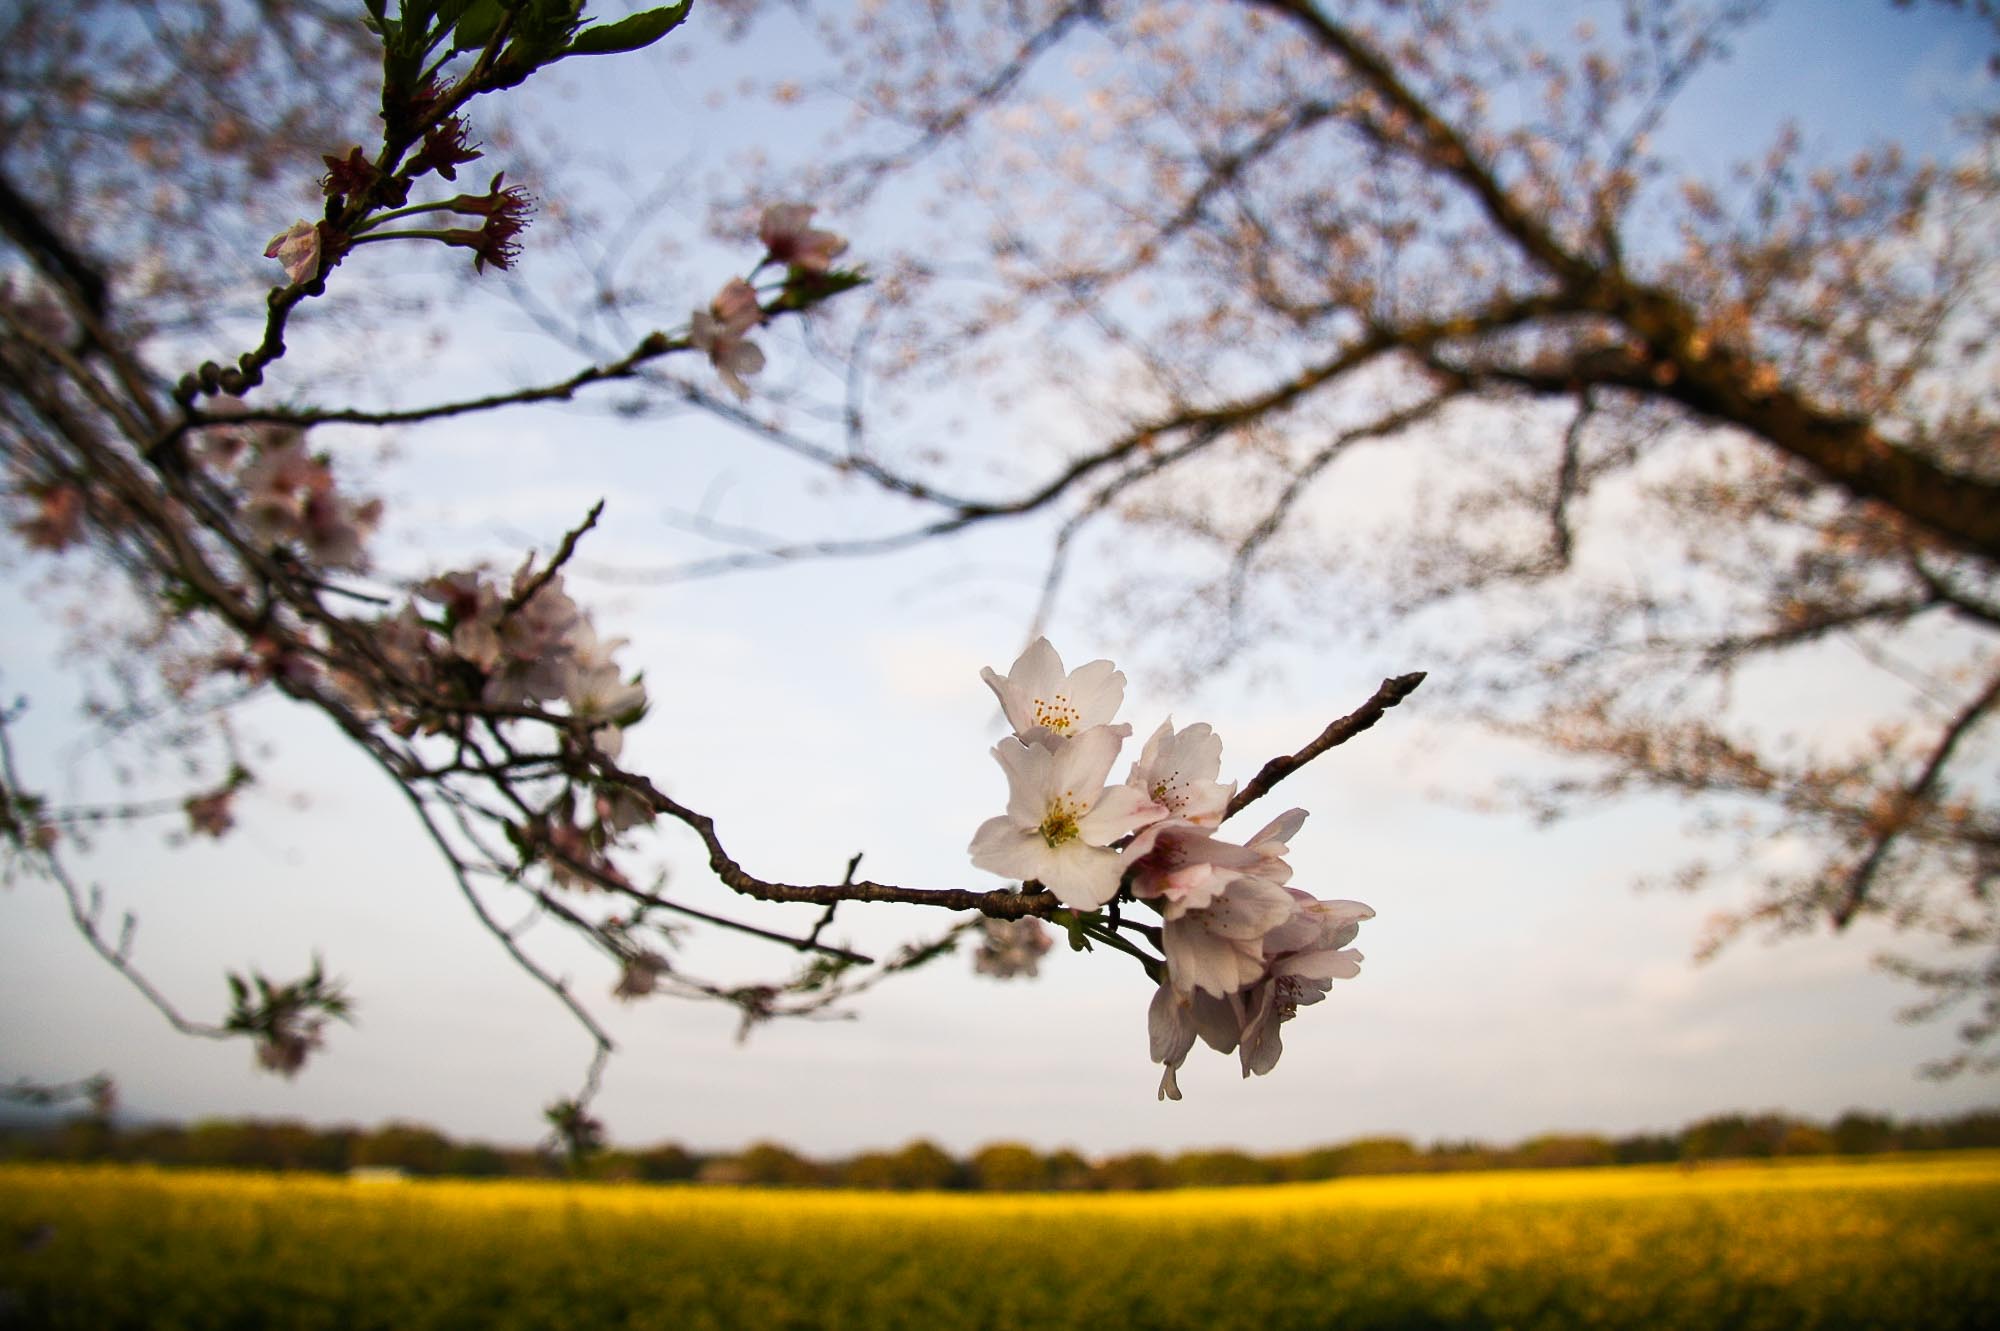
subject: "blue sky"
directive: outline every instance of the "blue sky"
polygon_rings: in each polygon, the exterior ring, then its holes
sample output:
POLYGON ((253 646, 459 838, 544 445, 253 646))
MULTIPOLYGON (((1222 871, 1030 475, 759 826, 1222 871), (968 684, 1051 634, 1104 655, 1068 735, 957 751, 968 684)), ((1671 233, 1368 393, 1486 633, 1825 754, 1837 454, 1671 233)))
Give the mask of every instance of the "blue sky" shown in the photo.
MULTIPOLYGON (((1271 1077, 1241 1082, 1233 1062, 1198 1049, 1183 1073, 1184 1103, 1157 1104, 1144 1033, 1149 985, 1127 960, 1053 953, 1038 983, 997 984, 953 958, 862 999, 853 1021, 768 1026, 739 1047, 731 1011, 668 1001, 616 1006, 604 965, 543 924, 527 940, 604 1013, 621 1045, 598 1105, 617 1140, 724 1148, 767 1137, 826 1154, 929 1137, 957 1150, 1004 1138, 1097 1151, 1223 1144, 1274 1150, 1374 1133, 1507 1139, 1549 1129, 1640 1130, 1733 1108, 1946 1114, 1992 1101, 1991 1081, 1921 1082, 1914 1066, 1951 1048, 1950 1030, 1893 1020, 1912 993, 1870 967, 1889 936, 1867 923, 1845 937, 1743 943, 1701 968, 1688 959, 1705 917, 1730 897, 1632 892, 1633 877, 1675 864, 1686 849, 1680 809, 1641 801, 1540 830, 1436 798, 1533 761, 1525 751, 1437 724, 1421 693, 1380 728, 1293 778, 1267 806, 1312 811, 1292 855, 1299 886, 1372 904, 1363 974, 1286 1028, 1286 1057, 1271 1077)), ((538 1107, 572 1087, 589 1051, 569 1019, 478 930, 394 793, 311 718, 274 703, 255 708, 244 729, 274 749, 228 841, 174 847, 159 824, 106 833, 82 867, 112 905, 140 915, 137 961, 192 1013, 219 1012, 224 968, 294 973, 318 950, 358 997, 359 1017, 295 1083, 255 1074, 246 1048, 182 1040, 83 947, 49 886, 25 880, 0 897, 0 1077, 64 1078, 108 1070, 136 1115, 280 1114, 324 1121, 426 1120, 456 1134, 520 1141, 539 1135, 538 1107)), ((582 576, 573 587, 646 674, 654 714, 628 738, 627 759, 716 820, 737 856, 766 878, 825 882, 859 849, 871 877, 926 886, 995 886, 966 863, 965 844, 1006 793, 988 750, 1001 726, 978 669, 1012 660, 1032 608, 1044 532, 999 531, 891 559, 660 588, 582 576)), ((473 557, 518 558, 520 532, 545 551, 601 495, 609 505, 579 567, 654 569, 697 548, 664 519, 712 497, 718 517, 776 528, 894 518, 897 507, 849 490, 821 494, 797 467, 704 418, 622 423, 591 407, 506 413, 408 434, 371 487, 389 502, 384 564, 417 575, 473 557)), ((1759 144, 1781 106, 1800 109, 1810 142, 1844 153, 1879 125, 1922 135, 1986 53, 1976 27, 1800 0, 1736 42, 1736 58, 1692 90, 1673 148, 1693 161, 1759 144)), ((1225 780, 1300 744, 1390 674, 1423 667, 1386 646, 1282 649, 1276 683, 1245 668, 1178 695, 1134 665, 1124 718, 1144 737, 1162 716, 1211 722, 1223 737, 1225 780)), ((730 148, 765 131, 758 116, 704 131, 708 83, 729 84, 749 54, 733 48, 692 60, 595 65, 542 104, 639 179, 682 162, 702 181, 731 181, 730 148)), ((103 798, 118 754, 75 744, 76 669, 27 595, 32 570, 16 561, 0 584, 0 690, 34 701, 19 736, 30 775, 62 796, 103 798)), ((424 367, 405 402, 569 365, 491 292, 444 348, 390 334, 373 351, 424 367)), ((876 949, 939 925, 923 911, 846 909, 834 933, 876 949)), ((665 833, 650 856, 697 905, 727 907, 687 838, 665 833)), ((1112 652, 1121 638, 1077 597, 1051 636, 1071 665, 1112 652)), ((788 956, 713 932, 695 936, 714 968, 750 977, 785 970, 788 956)), ((687 307, 705 299, 743 253, 689 241, 687 307)), ((770 335, 776 375, 798 358, 788 334, 770 335)), ((798 926, 784 911, 740 913, 798 926)))

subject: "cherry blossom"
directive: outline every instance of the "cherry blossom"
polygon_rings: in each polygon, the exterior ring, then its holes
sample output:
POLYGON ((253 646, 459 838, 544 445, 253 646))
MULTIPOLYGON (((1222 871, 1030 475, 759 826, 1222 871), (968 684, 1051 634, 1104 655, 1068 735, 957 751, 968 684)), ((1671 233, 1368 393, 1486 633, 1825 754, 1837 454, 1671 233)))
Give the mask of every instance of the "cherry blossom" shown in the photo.
POLYGON ((981 933, 974 957, 974 971, 999 979, 1037 976, 1040 958, 1053 946, 1050 934, 1040 921, 1030 917, 1016 920, 985 919, 981 921, 981 933))
POLYGON ((618 981, 612 990, 613 996, 622 1000, 629 1000, 650 995, 656 991, 660 980, 670 968, 666 959, 653 952, 647 951, 628 956, 623 963, 618 981))
POLYGON ((1218 783, 1222 743, 1208 723, 1196 723, 1177 731, 1168 717, 1146 743, 1126 782, 1169 810, 1169 816, 1211 828, 1218 825, 1237 787, 1218 783))
POLYGON ((1374 916, 1371 908, 1355 901, 1316 899, 1296 889, 1287 889, 1297 907, 1289 919, 1263 935, 1260 941, 1262 977, 1245 987, 1219 996, 1197 988, 1190 993, 1171 982, 1162 984, 1153 996, 1148 1020, 1152 1059, 1164 1065, 1158 1098, 1180 1100, 1177 1073, 1197 1037, 1221 1053, 1237 1052, 1244 1077, 1270 1073, 1283 1053, 1279 1027, 1302 1007, 1317 1003, 1328 994, 1333 980, 1357 977, 1363 956, 1347 946, 1355 938, 1361 922, 1374 916))
POLYGON ((755 289, 738 277, 723 287, 706 311, 696 310, 691 316, 689 342, 706 354, 725 384, 739 399, 747 400, 750 391, 744 377, 760 372, 766 363, 761 349, 747 339, 746 334, 761 322, 762 311, 755 289))
POLYGON ((318 276, 321 250, 320 230, 317 224, 300 219, 286 230, 273 237, 264 253, 265 257, 279 260, 285 269, 289 281, 293 286, 318 276))
POLYGON ((616 758, 622 750, 622 731, 619 720, 645 708, 646 693, 642 683, 625 681, 610 656, 626 640, 601 641, 587 618, 575 626, 565 643, 568 650, 567 678, 563 694, 573 717, 601 723, 590 727, 591 741, 598 751, 608 758, 616 758))
POLYGON ((1257 850, 1215 837, 1211 829, 1181 819, 1168 818, 1140 830, 1125 850, 1126 859, 1133 862, 1131 887, 1134 897, 1149 901, 1170 921, 1190 911, 1207 907, 1236 877, 1267 869, 1267 859, 1257 850))
POLYGON ((84 539, 84 492, 75 485, 58 484, 29 491, 37 504, 34 516, 15 522, 14 529, 28 547, 49 552, 59 552, 84 539))
POLYGON ((1297 905, 1286 889, 1261 878, 1246 876, 1232 879, 1205 907, 1168 919, 1162 927, 1162 946, 1173 985, 1183 991, 1203 989, 1219 998, 1253 984, 1265 974, 1263 939, 1297 914, 1297 905))
POLYGON ((809 228, 809 222, 815 207, 805 204, 776 204, 765 208, 760 222, 759 237, 765 245, 771 260, 806 273, 817 275, 826 273, 835 258, 847 249, 847 241, 833 232, 809 228))
POLYGON ((381 505, 378 499, 356 504, 339 493, 327 463, 307 454, 304 437, 295 433, 259 447, 256 455, 237 475, 245 492, 243 514, 246 523, 258 537, 274 545, 295 542, 321 566, 362 570, 366 566, 365 541, 380 521, 381 505))
MULTIPOLYGON (((995 694, 1015 735, 1024 741, 1051 747, 1062 739, 1093 728, 1108 726, 1123 700, 1126 677, 1107 659, 1094 660, 1066 674, 1060 657, 1046 637, 1039 638, 1020 655, 1004 679, 988 666, 980 674, 995 694)), ((1112 727, 1121 739, 1130 734, 1129 725, 1112 727)))
POLYGON ((1117 852, 1107 848, 1112 841, 1161 816, 1164 811, 1133 787, 1104 785, 1123 737, 1112 727, 1095 725, 1053 749, 1007 737, 992 752, 1009 778, 1010 794, 1007 813, 982 823, 969 847, 975 867, 1024 881, 1039 881, 1065 905, 1077 909, 1094 909, 1116 896, 1124 863, 1117 852))
MULTIPOLYGON (((1356 937, 1361 922, 1374 916, 1373 909, 1359 902, 1340 900, 1318 900, 1292 889, 1301 906, 1292 920, 1264 937, 1267 977, 1230 1000, 1242 1013, 1240 1056, 1244 1076, 1267 1074, 1283 1052, 1278 1028, 1302 1007, 1320 1002, 1330 991, 1332 980, 1357 977, 1363 954, 1347 946, 1356 937)), ((1230 1052, 1218 1044, 1218 1052, 1230 1052)))

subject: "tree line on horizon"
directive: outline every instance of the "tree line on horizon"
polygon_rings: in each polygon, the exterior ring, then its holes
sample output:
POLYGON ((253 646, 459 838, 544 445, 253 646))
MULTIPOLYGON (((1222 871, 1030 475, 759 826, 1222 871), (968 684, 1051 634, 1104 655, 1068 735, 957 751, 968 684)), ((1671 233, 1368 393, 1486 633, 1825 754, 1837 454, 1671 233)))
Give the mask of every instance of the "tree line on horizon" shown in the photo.
POLYGON ((454 1139, 426 1125, 394 1120, 375 1128, 317 1127, 295 1120, 220 1119, 123 1125, 91 1114, 52 1124, 0 1128, 0 1161, 133 1164, 335 1174, 375 1170, 417 1176, 506 1178, 576 1176, 607 1182, 720 1184, 770 1187, 990 1191, 1115 1191, 1316 1181, 1347 1176, 1499 1169, 1533 1169, 1988 1148, 2000 1148, 2000 1109, 1982 1109, 1947 1118, 1902 1120, 1852 1109, 1829 1123, 1780 1113, 1731 1113, 1707 1117, 1676 1131, 1619 1136, 1548 1132, 1506 1147, 1473 1140, 1440 1140, 1423 1147, 1399 1135, 1370 1137, 1298 1151, 1260 1155, 1233 1149, 1197 1149, 1169 1156, 1143 1150, 1091 1159, 1069 1148, 1045 1152, 1015 1141, 987 1144, 963 1159, 922 1138, 899 1148, 819 1161, 767 1140, 737 1152, 700 1152, 672 1142, 636 1149, 609 1148, 573 1171, 559 1152, 454 1139))

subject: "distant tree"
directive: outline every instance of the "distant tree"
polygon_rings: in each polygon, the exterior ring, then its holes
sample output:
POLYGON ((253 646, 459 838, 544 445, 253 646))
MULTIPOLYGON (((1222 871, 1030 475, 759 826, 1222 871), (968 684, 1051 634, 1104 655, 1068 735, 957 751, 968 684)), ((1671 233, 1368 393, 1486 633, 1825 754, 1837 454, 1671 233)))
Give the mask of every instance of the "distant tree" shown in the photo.
POLYGON ((694 1178, 700 1164, 699 1159, 677 1144, 666 1143, 633 1153, 638 1177, 649 1182, 686 1181, 694 1178))
POLYGON ((1891 1150, 1897 1145, 1895 1124, 1887 1117, 1849 1110, 1833 1124, 1832 1133, 1835 1149, 1842 1154, 1870 1154, 1891 1150))
POLYGON ((1613 1163, 1616 1157, 1613 1144, 1602 1137, 1574 1134, 1552 1134, 1528 1139, 1508 1153, 1508 1163, 1536 1169, 1594 1167, 1613 1163))
POLYGON ((1356 1140, 1336 1148, 1330 1153, 1336 1175, 1375 1174, 1408 1172, 1423 1168, 1422 1155, 1414 1144, 1403 1138, 1381 1137, 1356 1140))
POLYGON ((1620 1164, 1661 1163, 1670 1162, 1680 1158, 1680 1142, 1677 1136, 1670 1134, 1637 1134, 1616 1139, 1612 1146, 1616 1162, 1620 1164))
POLYGON ((1156 1153, 1142 1151, 1112 1156, 1099 1161, 1092 1172, 1094 1186, 1102 1189, 1119 1191, 1164 1189, 1175 1185, 1173 1168, 1156 1153))
POLYGON ((354 1142, 350 1158, 352 1166, 399 1169, 416 1175, 436 1175, 445 1173, 455 1150, 454 1144, 441 1133, 427 1126, 409 1123, 389 1123, 360 1135, 354 1142))
POLYGON ((490 1145, 482 1143, 453 1144, 444 1157, 442 1172, 451 1176, 466 1177, 503 1177, 510 1171, 505 1153, 490 1145))
POLYGON ((824 1181, 825 1173, 820 1166, 781 1145, 770 1142, 758 1142, 733 1159, 733 1181, 762 1186, 786 1186, 797 1187, 816 1186, 824 1181))
POLYGON ((970 1159, 967 1166, 972 1186, 977 1189, 995 1191, 1035 1191, 1051 1187, 1052 1179, 1049 1163, 1034 1148, 1018 1143, 993 1143, 980 1148, 970 1159))
POLYGON ((1089 1162, 1076 1151, 1065 1148, 1051 1153, 1046 1157, 1049 1188, 1061 1191, 1080 1191, 1095 1187, 1094 1172, 1089 1162))
POLYGON ((931 1141, 920 1139, 908 1143, 891 1157, 895 1187, 907 1190, 943 1190, 962 1186, 965 1178, 963 1168, 951 1155, 931 1141))
POLYGON ((1274 1180, 1276 1172, 1271 1162, 1238 1150, 1208 1150, 1182 1153, 1174 1158, 1170 1167, 1175 1186, 1241 1186, 1268 1183, 1274 1180))

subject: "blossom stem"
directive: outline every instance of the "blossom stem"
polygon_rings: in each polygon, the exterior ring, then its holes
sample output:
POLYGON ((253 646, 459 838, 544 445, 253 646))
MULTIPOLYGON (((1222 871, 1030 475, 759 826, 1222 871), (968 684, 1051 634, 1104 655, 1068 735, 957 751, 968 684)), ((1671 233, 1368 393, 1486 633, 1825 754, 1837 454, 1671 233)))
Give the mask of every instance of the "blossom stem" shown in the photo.
POLYGON ((429 229, 400 229, 385 232, 365 233, 351 237, 350 245, 356 246, 367 243, 405 238, 429 239, 457 243, 456 237, 463 233, 456 231, 429 229))
POLYGON ((450 202, 432 202, 434 203, 415 204, 379 213, 358 224, 354 229, 353 235, 358 238, 381 223, 430 212, 459 212, 450 202))
POLYGON ((1094 912, 1057 911, 1051 918, 1054 922, 1067 926, 1074 924, 1087 937, 1133 957, 1138 960, 1150 978, 1158 983, 1164 972, 1165 960, 1152 956, 1123 938, 1094 912))

